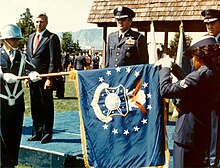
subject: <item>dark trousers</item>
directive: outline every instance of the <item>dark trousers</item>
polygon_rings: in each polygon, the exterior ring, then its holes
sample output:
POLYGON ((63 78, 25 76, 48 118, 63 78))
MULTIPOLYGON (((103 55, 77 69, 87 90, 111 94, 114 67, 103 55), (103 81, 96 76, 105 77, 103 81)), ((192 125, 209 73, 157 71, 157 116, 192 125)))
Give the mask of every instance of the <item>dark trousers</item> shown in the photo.
POLYGON ((49 134, 52 138, 54 119, 54 113, 53 94, 53 89, 45 90, 44 87, 45 80, 43 78, 42 80, 37 82, 33 83, 30 84, 31 107, 31 111, 33 123, 32 132, 32 136, 36 136, 40 138, 42 138, 44 135, 49 134))
POLYGON ((1 146, 0 163, 0 167, 7 167, 7 168, 16 166, 18 163, 19 146, 20 144, 22 132, 23 118, 23 108, 22 111, 18 109, 16 110, 11 111, 12 108, 8 109, 1 109, 0 123, 0 142, 1 146), (7 112, 5 114, 3 111, 3 110, 7 112))
POLYGON ((209 160, 210 166, 216 166, 216 168, 219 162, 220 156, 220 132, 219 117, 219 113, 215 110, 213 110, 211 114, 211 140, 209 156, 209 160))
POLYGON ((204 163, 205 153, 205 147, 195 147, 183 145, 178 143, 174 142, 173 154, 173 158, 174 168, 201 168, 205 167, 204 163))

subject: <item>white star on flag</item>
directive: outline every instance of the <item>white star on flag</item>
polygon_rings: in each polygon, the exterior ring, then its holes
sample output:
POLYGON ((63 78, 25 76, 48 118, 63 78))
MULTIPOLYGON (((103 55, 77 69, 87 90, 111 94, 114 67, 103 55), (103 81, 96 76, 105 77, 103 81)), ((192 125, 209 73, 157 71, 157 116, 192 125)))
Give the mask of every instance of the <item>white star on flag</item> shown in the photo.
POLYGON ((147 124, 147 119, 142 119, 142 121, 140 121, 144 124, 147 124))
POLYGON ((116 129, 114 128, 112 132, 114 133, 112 134, 118 134, 118 129, 116 129))
POLYGON ((135 71, 135 75, 137 78, 140 74, 139 71, 135 71))
POLYGON ((151 110, 152 108, 151 104, 149 105, 147 105, 147 109, 151 110))
POLYGON ((103 82, 104 80, 104 78, 103 77, 99 77, 99 82, 103 82))
POLYGON ((109 70, 108 69, 106 73, 109 77, 111 75, 111 71, 109 70))
POLYGON ((130 73, 131 69, 130 67, 127 67, 126 70, 127 73, 130 73))
POLYGON ((152 98, 152 96, 150 92, 148 95, 147 93, 147 98, 152 98))
POLYGON ((116 70, 118 72, 120 72, 121 68, 119 67, 117 67, 116 70))
POLYGON ((123 131, 125 132, 122 134, 128 135, 129 133, 128 129, 123 131))
POLYGON ((136 126, 134 128, 135 132, 138 132, 140 128, 136 126))
POLYGON ((145 82, 142 84, 144 88, 148 87, 148 83, 145 82))
POLYGON ((104 124, 103 127, 104 129, 108 129, 108 125, 106 124, 104 124))
POLYGON ((104 80, 104 78, 103 77, 99 77, 99 82, 103 82, 104 80))

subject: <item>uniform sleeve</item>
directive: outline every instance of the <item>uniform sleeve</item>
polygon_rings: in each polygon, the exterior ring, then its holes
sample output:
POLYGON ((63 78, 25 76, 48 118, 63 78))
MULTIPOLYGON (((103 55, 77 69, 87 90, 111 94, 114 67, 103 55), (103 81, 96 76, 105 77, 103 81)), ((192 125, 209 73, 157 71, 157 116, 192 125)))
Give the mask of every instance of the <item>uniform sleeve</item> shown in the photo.
POLYGON ((162 68, 160 71, 160 89, 161 95, 165 98, 179 98, 181 99, 185 97, 190 96, 190 94, 193 94, 194 88, 199 82, 200 80, 200 74, 198 71, 194 71, 188 75, 182 80, 177 81, 176 83, 172 83, 172 78, 170 74, 170 69, 168 68, 162 68))

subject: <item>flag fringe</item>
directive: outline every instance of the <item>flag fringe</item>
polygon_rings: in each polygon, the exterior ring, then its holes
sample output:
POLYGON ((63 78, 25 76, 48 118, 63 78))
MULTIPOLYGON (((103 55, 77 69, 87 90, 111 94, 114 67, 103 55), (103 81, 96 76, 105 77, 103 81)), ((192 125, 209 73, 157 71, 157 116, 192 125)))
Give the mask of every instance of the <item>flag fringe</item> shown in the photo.
POLYGON ((86 144, 87 144, 86 142, 86 138, 84 125, 83 121, 81 108, 80 103, 79 89, 78 86, 79 86, 78 83, 78 73, 76 70, 76 73, 74 75, 74 82, 76 91, 78 98, 79 113, 80 123, 81 140, 81 142, 82 146, 81 144, 83 154, 84 164, 86 168, 90 168, 92 166, 89 166, 88 159, 87 147, 86 144))

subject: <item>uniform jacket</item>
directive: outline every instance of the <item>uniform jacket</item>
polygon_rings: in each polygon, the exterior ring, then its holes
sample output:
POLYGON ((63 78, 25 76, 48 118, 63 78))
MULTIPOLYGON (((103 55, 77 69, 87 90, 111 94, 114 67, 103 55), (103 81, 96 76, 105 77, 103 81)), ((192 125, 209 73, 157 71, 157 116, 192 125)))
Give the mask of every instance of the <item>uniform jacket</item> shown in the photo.
POLYGON ((86 65, 86 57, 83 55, 79 55, 81 56, 76 56, 74 60, 74 68, 77 70, 84 70, 84 68, 86 65))
POLYGON ((147 42, 145 37, 141 34, 130 29, 125 33, 125 34, 119 43, 119 38, 118 40, 119 35, 118 31, 116 32, 111 33, 108 38, 108 44, 106 54, 106 68, 111 67, 124 66, 128 65, 143 64, 147 64, 149 60, 147 48, 147 42))
POLYGON ((213 74, 211 70, 207 69, 209 68, 205 66, 197 70, 192 72, 184 78, 184 79, 172 84, 172 80, 170 76, 170 68, 162 68, 160 72, 160 80, 161 88, 160 88, 162 96, 166 98, 177 98, 181 99, 181 104, 179 117, 176 122, 176 126, 173 135, 173 140, 178 143, 191 146, 197 143, 202 141, 205 146, 209 141, 208 139, 210 131, 210 114, 213 103, 219 89, 220 83, 217 79, 217 75, 213 74))
POLYGON ((46 30, 43 34, 41 39, 40 40, 39 44, 36 49, 35 53, 33 53, 33 44, 36 33, 31 34, 28 40, 27 49, 27 55, 32 58, 32 61, 33 63, 36 67, 36 71, 41 74, 46 73, 48 73, 57 72, 59 67, 61 66, 61 58, 60 47, 60 43, 59 39, 57 35, 46 30))
MULTIPOLYGON (((13 61, 13 63, 11 63, 10 59, 6 51, 2 48, 0 48, 0 68, 1 66, 0 75, 0 82, 1 86, 0 91, 1 94, 8 96, 8 95, 5 88, 6 83, 3 79, 3 74, 6 73, 11 73, 17 76, 19 71, 21 60, 21 55, 19 51, 16 52, 15 57, 13 61)), ((25 109, 24 103, 23 94, 18 98, 17 97, 16 102, 14 106, 9 106, 8 104, 8 100, 1 98, 0 97, 1 107, 1 115, 4 115, 5 112, 17 112, 24 112, 24 107, 25 109)), ((15 84, 13 83, 11 84, 7 83, 11 93, 13 93, 14 88, 15 84)), ((16 94, 20 92, 22 89, 22 87, 21 82, 19 82, 16 94)), ((26 70, 27 68, 30 70, 34 70, 34 67, 30 65, 26 64, 26 70)), ((25 66, 24 67, 25 69, 25 66)))

